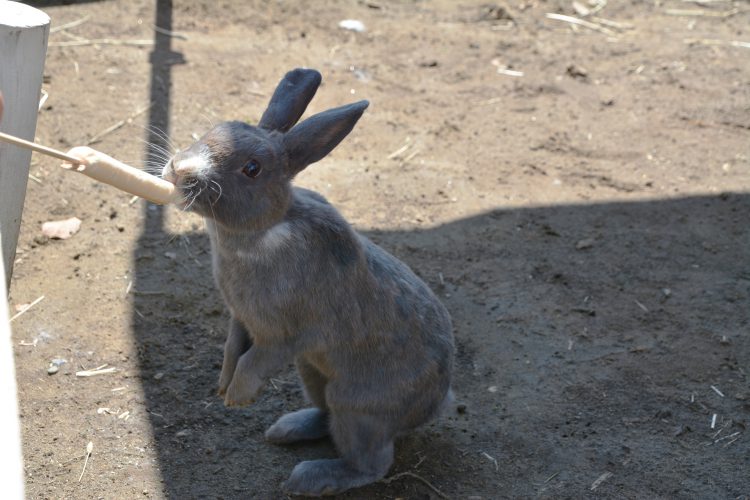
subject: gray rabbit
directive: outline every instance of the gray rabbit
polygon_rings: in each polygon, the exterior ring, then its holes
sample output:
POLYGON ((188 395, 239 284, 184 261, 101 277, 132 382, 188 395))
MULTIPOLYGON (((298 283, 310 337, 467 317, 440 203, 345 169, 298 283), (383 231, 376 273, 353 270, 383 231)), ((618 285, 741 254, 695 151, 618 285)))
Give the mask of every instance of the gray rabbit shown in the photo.
POLYGON ((213 274, 231 315, 218 390, 229 407, 252 403, 270 377, 294 361, 312 406, 283 416, 265 432, 268 442, 282 444, 331 436, 341 458, 299 462, 283 486, 286 493, 313 496, 334 494, 384 478, 393 460, 395 437, 428 421, 451 399, 450 383, 454 349, 450 315, 429 288, 406 265, 352 229, 336 209, 319 194, 290 185, 294 176, 307 166, 324 158, 352 129, 370 103, 362 101, 319 113, 296 125, 320 84, 321 75, 315 70, 294 69, 281 80, 257 127, 238 121, 220 123, 185 151, 177 153, 164 168, 163 177, 175 183, 183 196, 181 206, 204 216, 212 244, 213 274))

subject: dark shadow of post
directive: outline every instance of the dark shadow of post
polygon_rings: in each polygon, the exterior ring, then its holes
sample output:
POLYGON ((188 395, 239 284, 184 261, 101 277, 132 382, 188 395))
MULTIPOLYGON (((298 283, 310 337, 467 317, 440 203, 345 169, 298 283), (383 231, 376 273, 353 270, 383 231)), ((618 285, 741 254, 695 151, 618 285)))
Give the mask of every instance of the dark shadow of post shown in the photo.
MULTIPOLYGON (((145 160, 147 165, 155 165, 162 156, 158 153, 159 149, 170 149, 165 139, 169 136, 170 124, 170 109, 171 65, 184 62, 181 54, 171 51, 171 37, 165 33, 155 31, 155 40, 154 49, 150 55, 151 73, 149 98, 151 103, 145 160)), ((146 204, 144 235, 159 237, 163 236, 163 206, 146 204)), ((156 26, 166 31, 172 31, 172 0, 158 0, 156 8, 156 26)))
MULTIPOLYGON (((171 426, 159 409, 164 406, 164 398, 158 379, 154 374, 167 372, 168 368, 163 366, 163 357, 155 357, 154 353, 161 352, 168 347, 169 340, 174 334, 173 330, 162 328, 160 316, 150 312, 158 309, 159 298, 149 295, 138 295, 139 291, 164 290, 164 272, 158 272, 167 236, 164 227, 164 207, 144 201, 143 227, 133 256, 134 266, 134 289, 136 293, 133 305, 132 328, 138 347, 138 359, 146 405, 152 430, 165 493, 170 499, 177 496, 173 481, 169 476, 168 466, 170 459, 163 441, 168 434, 163 430, 171 426)), ((185 63, 182 54, 172 50, 172 39, 167 33, 172 31, 172 0, 156 0, 155 25, 164 31, 154 31, 154 47, 150 55, 151 72, 149 86, 149 100, 152 105, 148 116, 147 144, 144 156, 146 165, 157 165, 164 159, 161 151, 170 149, 168 142, 170 123, 171 69, 173 65, 185 63)))

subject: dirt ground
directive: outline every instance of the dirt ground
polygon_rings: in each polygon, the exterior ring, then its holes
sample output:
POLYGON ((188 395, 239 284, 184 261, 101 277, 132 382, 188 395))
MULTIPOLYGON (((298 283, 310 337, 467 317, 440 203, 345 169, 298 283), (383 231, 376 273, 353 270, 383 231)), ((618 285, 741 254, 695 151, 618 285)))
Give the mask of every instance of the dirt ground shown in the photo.
MULTIPOLYGON (((435 289, 453 316, 457 346, 454 387, 459 403, 435 422, 400 440, 388 480, 340 496, 353 499, 502 498, 749 498, 750 492, 750 119, 750 2, 612 1, 593 16, 596 30, 545 17, 546 12, 581 17, 567 1, 516 0, 507 4, 446 1, 136 1, 39 2, 56 28, 81 19, 83 23, 51 33, 44 88, 50 95, 38 118, 37 141, 61 149, 84 144, 124 119, 124 126, 106 134, 92 146, 132 165, 157 167, 163 160, 147 143, 187 146, 214 123, 234 118, 257 122, 278 80, 289 69, 302 65, 319 69, 325 80, 307 114, 363 98, 372 103, 353 133, 329 158, 307 169, 296 183, 322 192, 355 226, 407 263, 435 289), (367 31, 359 33, 337 27, 344 18, 362 20, 367 31), (89 44, 98 39, 145 41, 140 45, 89 44)), ((285 498, 278 487, 298 461, 336 455, 330 441, 280 448, 263 442, 263 430, 281 414, 305 405, 292 367, 275 377, 258 403, 245 409, 227 409, 215 394, 228 315, 212 282, 208 241, 198 216, 152 205, 58 168, 56 160, 34 155, 11 290, 11 308, 45 298, 13 322, 28 498, 40 499, 124 498, 285 498), (45 240, 40 223, 74 216, 83 220, 81 231, 68 240, 45 240), (117 371, 86 379, 74 373, 105 365, 117 371), (65 359, 56 374, 47 374, 53 359, 65 359), (89 441, 94 449, 79 482, 89 441)))

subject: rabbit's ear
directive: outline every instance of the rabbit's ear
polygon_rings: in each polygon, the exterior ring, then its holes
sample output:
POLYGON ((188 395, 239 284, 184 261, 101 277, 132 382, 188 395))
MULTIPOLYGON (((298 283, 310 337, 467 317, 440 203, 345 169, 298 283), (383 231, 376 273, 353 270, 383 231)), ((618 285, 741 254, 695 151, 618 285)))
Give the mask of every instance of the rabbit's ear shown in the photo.
POLYGON ((321 81, 321 74, 315 70, 298 68, 287 73, 278 85, 258 125, 264 129, 286 132, 297 122, 314 96, 321 81))
POLYGON ((284 136, 283 143, 289 158, 289 166, 292 176, 310 164, 319 161, 334 149, 350 132, 368 106, 368 101, 365 100, 329 110, 312 116, 294 127, 284 136))

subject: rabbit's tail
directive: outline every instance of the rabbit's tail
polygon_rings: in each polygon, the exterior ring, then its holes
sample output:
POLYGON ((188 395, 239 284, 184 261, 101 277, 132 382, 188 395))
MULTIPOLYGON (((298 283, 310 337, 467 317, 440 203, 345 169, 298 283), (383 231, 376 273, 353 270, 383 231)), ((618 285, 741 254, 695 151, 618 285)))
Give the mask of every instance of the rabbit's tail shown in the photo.
POLYGON ((436 412, 436 417, 443 413, 455 403, 455 395, 452 389, 453 388, 449 388, 447 392, 445 397, 439 406, 436 412))
POLYGON ((449 387, 442 401, 438 404, 433 407, 430 414, 428 421, 439 417, 445 413, 453 407, 455 403, 455 395, 451 387, 449 387))

